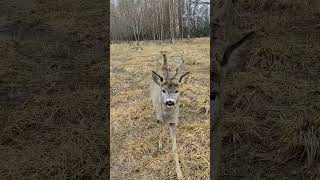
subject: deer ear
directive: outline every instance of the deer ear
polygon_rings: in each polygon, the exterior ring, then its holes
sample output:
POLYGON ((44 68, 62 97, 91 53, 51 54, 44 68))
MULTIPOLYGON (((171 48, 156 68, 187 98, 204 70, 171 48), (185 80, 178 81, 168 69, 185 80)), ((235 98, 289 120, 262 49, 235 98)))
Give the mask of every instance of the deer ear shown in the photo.
POLYGON ((188 72, 184 73, 184 74, 180 76, 179 82, 182 83, 184 83, 186 78, 189 73, 190 72, 188 72))
POLYGON ((226 74, 238 67, 242 62, 241 62, 239 57, 240 53, 239 49, 243 43, 244 44, 247 40, 248 41, 250 37, 252 37, 255 33, 255 31, 248 32, 245 36, 235 43, 227 47, 223 55, 223 57, 221 63, 221 67, 222 69, 225 73, 226 74))
POLYGON ((159 84, 163 81, 163 77, 162 77, 158 74, 156 72, 152 71, 152 76, 153 80, 156 84, 161 85, 159 84))

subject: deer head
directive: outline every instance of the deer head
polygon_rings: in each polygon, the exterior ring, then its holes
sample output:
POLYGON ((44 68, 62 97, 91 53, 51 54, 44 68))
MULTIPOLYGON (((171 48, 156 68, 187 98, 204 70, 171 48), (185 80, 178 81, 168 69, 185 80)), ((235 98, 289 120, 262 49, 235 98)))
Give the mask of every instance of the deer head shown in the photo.
POLYGON ((161 52, 161 53, 163 57, 163 64, 162 66, 163 76, 160 75, 153 71, 152 72, 152 77, 154 82, 158 85, 159 85, 161 90, 160 95, 161 101, 167 108, 175 107, 179 99, 181 85, 184 83, 186 78, 189 73, 190 72, 186 72, 181 74, 181 68, 184 62, 183 57, 177 60, 176 65, 174 72, 171 72, 171 69, 168 67, 167 60, 166 52, 162 51, 161 52))

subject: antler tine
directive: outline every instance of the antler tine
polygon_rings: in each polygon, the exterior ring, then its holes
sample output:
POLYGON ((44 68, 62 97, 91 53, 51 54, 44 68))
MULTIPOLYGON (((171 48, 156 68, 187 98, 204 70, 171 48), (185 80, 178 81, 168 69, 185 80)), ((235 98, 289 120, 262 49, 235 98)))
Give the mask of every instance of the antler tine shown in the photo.
POLYGON ((161 51, 160 53, 162 54, 163 58, 163 64, 162 68, 163 74, 165 78, 168 76, 169 72, 167 71, 169 71, 167 61, 166 51, 161 51))
POLYGON ((180 70, 182 65, 183 65, 184 61, 183 56, 184 51, 183 50, 181 57, 177 59, 176 63, 176 67, 174 76, 177 76, 180 70))

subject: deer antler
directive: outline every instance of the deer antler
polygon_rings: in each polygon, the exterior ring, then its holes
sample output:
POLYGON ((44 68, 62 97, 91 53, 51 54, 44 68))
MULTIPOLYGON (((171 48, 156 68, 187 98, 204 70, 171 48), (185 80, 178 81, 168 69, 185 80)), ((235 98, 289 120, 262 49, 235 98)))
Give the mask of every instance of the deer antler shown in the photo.
POLYGON ((164 78, 168 77, 169 73, 169 71, 167 61, 166 51, 162 51, 160 52, 163 57, 163 64, 162 69, 164 77, 164 78))
POLYGON ((180 71, 182 66, 184 62, 183 56, 184 52, 184 50, 181 55, 176 61, 176 65, 174 77, 176 77, 180 71))

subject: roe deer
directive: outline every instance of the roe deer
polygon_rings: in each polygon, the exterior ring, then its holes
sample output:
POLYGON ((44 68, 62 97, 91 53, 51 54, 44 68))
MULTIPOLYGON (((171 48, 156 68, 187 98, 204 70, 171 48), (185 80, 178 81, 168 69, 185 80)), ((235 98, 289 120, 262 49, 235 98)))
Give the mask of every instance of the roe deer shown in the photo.
POLYGON ((174 72, 172 74, 170 68, 168 68, 166 52, 161 51, 163 58, 163 63, 162 68, 163 76, 160 75, 153 71, 152 70, 152 75, 153 81, 150 88, 150 92, 153 105, 153 109, 156 115, 157 120, 160 126, 159 144, 159 148, 162 149, 163 133, 163 129, 166 124, 169 125, 171 139, 172 141, 172 147, 174 159, 175 161, 176 171, 178 179, 182 179, 183 177, 179 164, 179 160, 177 152, 176 137, 176 129, 178 124, 179 108, 179 102, 180 88, 189 72, 181 74, 181 67, 184 61, 182 57, 179 62, 177 60, 177 65, 174 72))

